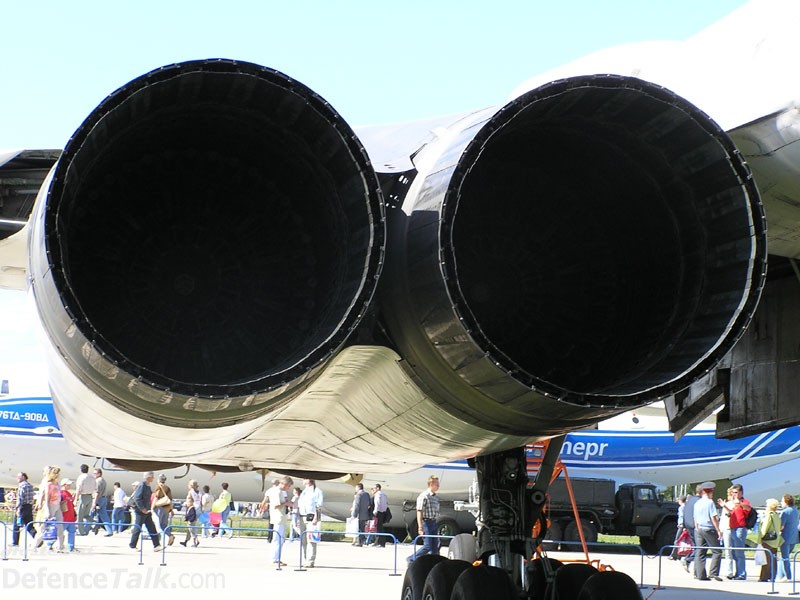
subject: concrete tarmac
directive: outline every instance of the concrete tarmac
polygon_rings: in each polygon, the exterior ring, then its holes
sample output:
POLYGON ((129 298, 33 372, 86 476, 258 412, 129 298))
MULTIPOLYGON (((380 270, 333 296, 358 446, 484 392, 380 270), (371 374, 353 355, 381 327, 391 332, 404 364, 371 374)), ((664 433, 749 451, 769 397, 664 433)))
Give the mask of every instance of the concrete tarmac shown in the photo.
MULTIPOLYGON (((124 533, 105 538, 102 534, 76 538, 79 552, 62 554, 44 549, 29 551, 26 561, 21 548, 8 547, 6 560, 0 562, 2 597, 20 597, 20 593, 40 591, 87 597, 87 593, 99 592, 116 600, 135 597, 178 598, 187 592, 212 597, 224 592, 228 598, 257 598, 276 593, 317 600, 351 600, 355 597, 367 597, 371 600, 399 600, 406 560, 413 547, 400 544, 397 549, 390 543, 384 548, 354 547, 348 542, 323 541, 319 545, 315 569, 301 569, 299 541, 286 542, 282 554, 283 567, 273 564, 271 546, 262 538, 201 538, 198 548, 183 548, 177 541, 162 554, 154 553, 152 543, 148 539, 141 554, 128 547, 130 536, 124 533)), ((679 562, 635 555, 591 553, 591 558, 631 576, 641 586, 642 598, 660 600, 706 600, 732 598, 739 600, 773 597, 790 597, 794 590, 791 583, 775 584, 775 596, 771 584, 757 582, 757 568, 750 561, 748 581, 697 581, 685 572, 679 562)), ((549 555, 563 561, 582 557, 579 553, 553 552, 549 555)))

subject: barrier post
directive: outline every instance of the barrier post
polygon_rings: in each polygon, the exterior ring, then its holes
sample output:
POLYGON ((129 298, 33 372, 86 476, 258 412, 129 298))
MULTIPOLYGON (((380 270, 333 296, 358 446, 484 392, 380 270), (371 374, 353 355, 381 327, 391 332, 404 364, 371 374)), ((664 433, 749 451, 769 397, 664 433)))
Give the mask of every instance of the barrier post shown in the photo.
POLYGON ((775 589, 775 581, 777 573, 777 551, 774 555, 772 552, 765 549, 769 562, 771 577, 771 591, 767 592, 768 595, 776 594, 778 593, 775 589))
MULTIPOLYGON (((7 560, 7 536, 8 538, 7 524, 4 522, 2 522, 3 528, 3 555, 2 560, 5 561, 7 560)), ((22 533, 27 535, 23 528, 22 533)))
POLYGON ((796 569, 797 557, 800 551, 796 551, 791 555, 792 565, 792 591, 787 595, 796 595, 800 594, 796 588, 797 579, 796 574, 796 569))

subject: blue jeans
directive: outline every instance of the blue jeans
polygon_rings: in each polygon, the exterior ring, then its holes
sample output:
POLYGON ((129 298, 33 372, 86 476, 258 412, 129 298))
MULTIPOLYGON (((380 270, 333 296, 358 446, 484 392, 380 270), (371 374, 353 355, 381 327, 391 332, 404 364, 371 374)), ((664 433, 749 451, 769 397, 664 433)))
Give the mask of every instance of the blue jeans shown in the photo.
POLYGON ((106 530, 110 534, 114 532, 110 524, 111 520, 109 517, 107 506, 108 501, 106 497, 102 497, 97 499, 97 517, 99 522, 106 530))
POLYGON ((276 534, 273 538, 272 544, 273 550, 273 562, 278 562, 281 556, 284 530, 284 523, 282 520, 277 523, 270 523, 276 534))
MULTIPOLYGON (((422 548, 418 550, 407 559, 409 563, 418 557, 427 554, 431 554, 435 555, 439 553, 439 538, 426 537, 422 548)), ((438 530, 435 518, 431 520, 423 519, 423 531, 425 536, 433 536, 438 535, 438 530)))
POLYGON ((786 577, 788 579, 792 579, 791 570, 791 551, 794 545, 784 540, 780 547, 780 555, 781 557, 778 561, 776 578, 786 577))
MULTIPOLYGON (((731 552, 735 565, 735 577, 746 577, 746 566, 745 551, 740 549, 732 549, 731 552)), ((730 530, 732 548, 743 548, 746 546, 747 528, 745 527, 739 527, 730 530)))
POLYGON ((66 545, 69 552, 73 551, 75 547, 76 525, 74 522, 66 522, 62 525, 67 536, 67 541, 66 545))
POLYGON ((221 514, 221 519, 219 529, 223 534, 226 530, 232 532, 232 528, 228 525, 227 520, 231 511, 229 506, 221 514))
POLYGON ((124 529, 124 516, 128 508, 120 507, 113 509, 111 518, 113 523, 112 530, 121 533, 124 529))

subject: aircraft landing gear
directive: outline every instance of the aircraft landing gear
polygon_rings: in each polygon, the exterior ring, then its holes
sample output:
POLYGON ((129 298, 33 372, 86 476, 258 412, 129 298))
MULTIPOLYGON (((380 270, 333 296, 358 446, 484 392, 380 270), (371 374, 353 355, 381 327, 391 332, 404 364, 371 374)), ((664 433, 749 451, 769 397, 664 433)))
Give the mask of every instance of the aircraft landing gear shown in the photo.
POLYGON ((478 488, 477 524, 478 534, 474 548, 466 548, 468 541, 460 536, 453 541, 450 549, 458 559, 476 556, 484 564, 473 568, 467 560, 453 560, 443 563, 444 557, 425 555, 413 562, 406 573, 401 600, 485 600, 516 600, 530 597, 529 571, 534 551, 546 533, 546 526, 539 527, 539 539, 531 539, 535 522, 545 523, 543 512, 548 487, 563 441, 563 436, 549 442, 538 462, 538 472, 531 488, 528 477, 528 458, 524 447, 477 457, 470 462, 476 469, 478 488))
MULTIPOLYGON (((479 496, 478 537, 478 558, 495 569, 472 575, 478 580, 485 579, 497 586, 497 569, 505 573, 506 579, 511 585, 510 598, 518 598, 520 593, 525 593, 529 590, 528 569, 533 554, 541 539, 532 538, 532 532, 537 521, 545 525, 543 510, 551 478, 564 440, 564 436, 551 440, 541 457, 537 457, 538 469, 533 485, 529 488, 528 467, 528 458, 524 447, 474 458, 477 476, 479 496)), ((546 534, 546 525, 539 528, 541 538, 546 534)), ((505 594, 504 587, 495 588, 496 594, 505 594)))

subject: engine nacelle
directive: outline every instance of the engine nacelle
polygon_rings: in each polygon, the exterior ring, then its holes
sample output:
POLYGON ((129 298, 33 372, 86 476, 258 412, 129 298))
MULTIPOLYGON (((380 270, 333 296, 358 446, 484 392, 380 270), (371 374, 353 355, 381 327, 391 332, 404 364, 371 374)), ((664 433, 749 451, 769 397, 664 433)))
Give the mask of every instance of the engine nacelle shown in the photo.
POLYGON ((475 113, 440 131, 414 158, 417 173, 398 209, 389 212, 389 241, 381 297, 388 329, 423 389, 450 413, 498 432, 555 434, 569 431, 683 389, 715 365, 743 333, 757 305, 766 272, 765 218, 754 181, 731 140, 707 115, 669 91, 638 79, 607 75, 560 80, 524 94, 500 109, 475 113))
MULTIPOLYGON (((79 381, 61 387, 82 385, 111 405, 146 421, 173 427, 206 428, 234 425, 275 409, 300 387, 341 347, 371 302, 382 263, 384 240, 383 198, 367 156, 351 129, 323 99, 290 77, 264 67, 232 60, 205 60, 167 66, 136 79, 106 98, 88 117, 69 142, 39 197, 31 236, 30 275, 44 328, 59 358, 79 381)), ((54 396, 68 392, 55 386, 54 396)))
POLYGON ((138 78, 108 97, 77 130, 41 191, 31 223, 29 273, 46 337, 57 416, 68 442, 81 452, 128 461, 190 462, 235 470, 264 469, 321 476, 347 473, 407 471, 419 465, 506 449, 585 426, 684 388, 714 366, 744 331, 759 299, 766 266, 765 219, 753 180, 732 142, 705 114, 668 91, 636 79, 611 75, 560 80, 523 95, 500 109, 487 109, 458 119, 403 155, 416 167, 396 177, 380 173, 390 205, 387 232, 378 177, 360 141, 333 109, 312 91, 279 72, 247 63, 211 59, 172 65, 138 78), (380 277, 379 302, 372 301, 380 277))

